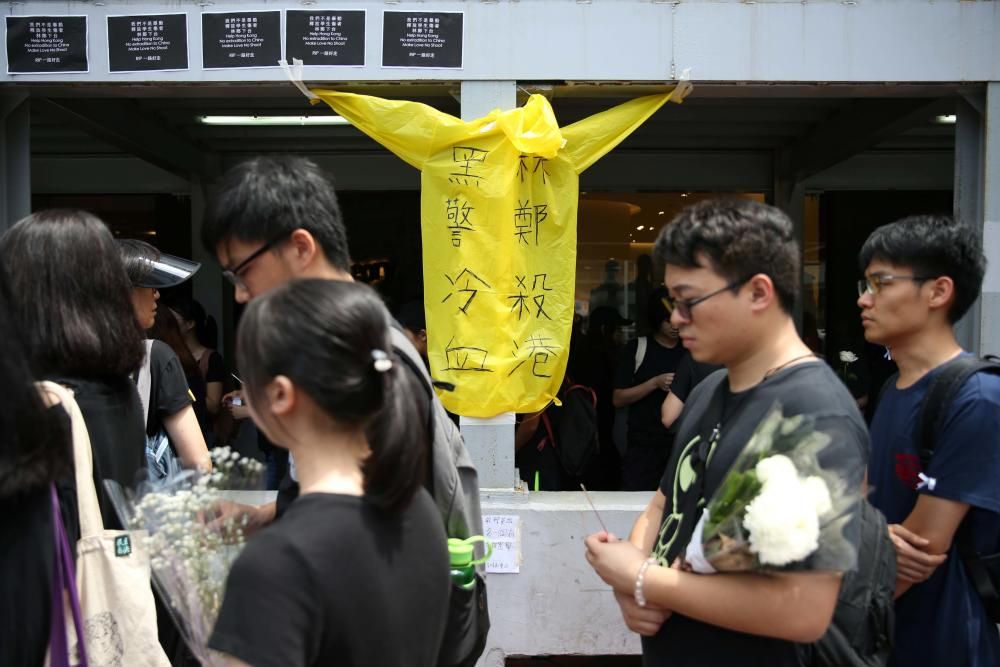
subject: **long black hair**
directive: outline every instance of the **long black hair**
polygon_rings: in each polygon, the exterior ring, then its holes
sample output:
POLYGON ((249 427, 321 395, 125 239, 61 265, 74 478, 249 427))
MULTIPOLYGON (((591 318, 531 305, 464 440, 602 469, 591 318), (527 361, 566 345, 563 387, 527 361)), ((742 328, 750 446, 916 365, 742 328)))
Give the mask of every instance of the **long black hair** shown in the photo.
POLYGON ((40 490, 47 484, 67 474, 72 464, 72 453, 66 427, 54 414, 46 412, 34 383, 24 352, 22 338, 9 313, 6 284, 0 281, 0 340, 4 340, 4 353, 0 355, 0 386, 5 387, 4 398, 0 403, 0 500, 17 494, 40 490))
POLYGON ((389 332, 390 316, 374 290, 359 283, 311 279, 290 282, 251 302, 241 319, 237 343, 237 359, 251 403, 265 403, 264 388, 276 375, 286 376, 339 424, 366 428, 371 452, 363 466, 365 498, 380 509, 398 511, 407 505, 424 480, 427 443, 426 418, 414 399, 422 389, 392 351, 389 332), (385 372, 379 371, 374 360, 384 352, 393 365, 385 372))
POLYGON ((131 297, 131 286, 124 270, 114 238, 102 221, 90 213, 74 210, 45 210, 25 217, 0 237, 0 259, 3 281, 7 284, 12 318, 23 337, 31 368, 37 377, 67 376, 99 378, 129 375, 140 366, 144 355, 143 336, 135 317, 131 297))

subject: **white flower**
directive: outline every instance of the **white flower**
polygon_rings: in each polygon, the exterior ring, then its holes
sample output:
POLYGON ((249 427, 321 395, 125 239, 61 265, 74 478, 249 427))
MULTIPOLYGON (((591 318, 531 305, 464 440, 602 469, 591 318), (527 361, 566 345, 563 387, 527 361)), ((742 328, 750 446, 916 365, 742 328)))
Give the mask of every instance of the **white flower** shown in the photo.
POLYGON ((832 505, 829 491, 824 481, 819 477, 800 478, 791 459, 780 454, 761 460, 756 467, 756 472, 763 485, 759 494, 747 506, 743 524, 749 533, 750 551, 757 554, 761 565, 781 566, 803 560, 818 548, 820 517, 831 509, 832 505))
POLYGON ((801 486, 796 479, 790 483, 769 484, 747 507, 743 525, 749 532, 750 550, 757 554, 762 565, 782 566, 804 559, 818 548, 819 525, 817 513, 810 503, 801 501, 799 494, 801 486))
POLYGON ((758 462, 755 469, 758 479, 766 486, 770 481, 780 480, 784 481, 793 479, 797 477, 797 472, 792 460, 783 455, 773 455, 758 462))
POLYGON ((840 361, 844 363, 855 363, 858 359, 857 355, 850 351, 846 350, 841 350, 839 354, 840 361))

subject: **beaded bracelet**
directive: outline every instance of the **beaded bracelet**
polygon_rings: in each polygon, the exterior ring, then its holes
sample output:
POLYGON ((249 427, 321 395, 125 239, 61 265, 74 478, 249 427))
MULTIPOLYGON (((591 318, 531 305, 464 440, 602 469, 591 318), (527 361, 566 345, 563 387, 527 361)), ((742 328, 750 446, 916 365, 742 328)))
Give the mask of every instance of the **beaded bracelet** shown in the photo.
POLYGON ((643 589, 643 585, 645 574, 649 566, 657 563, 657 560, 653 557, 648 557, 641 565, 636 578, 634 592, 634 597, 636 604, 640 607, 645 607, 647 603, 643 589))

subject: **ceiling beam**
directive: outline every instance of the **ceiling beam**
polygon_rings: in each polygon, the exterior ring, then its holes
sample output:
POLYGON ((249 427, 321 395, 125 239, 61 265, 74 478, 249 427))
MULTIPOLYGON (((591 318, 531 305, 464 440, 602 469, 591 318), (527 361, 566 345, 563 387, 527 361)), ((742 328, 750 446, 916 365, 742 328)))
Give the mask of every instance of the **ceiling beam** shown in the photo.
POLYGON ((214 156, 184 134, 162 122, 153 111, 144 110, 132 100, 112 99, 53 99, 37 98, 33 100, 37 110, 83 131, 126 152, 189 181, 194 175, 213 176, 214 156))
POLYGON ((859 154, 917 125, 930 123, 936 115, 954 111, 954 100, 949 98, 932 99, 854 99, 829 118, 813 127, 793 143, 779 150, 776 157, 776 176, 784 180, 800 182, 855 155, 859 154))

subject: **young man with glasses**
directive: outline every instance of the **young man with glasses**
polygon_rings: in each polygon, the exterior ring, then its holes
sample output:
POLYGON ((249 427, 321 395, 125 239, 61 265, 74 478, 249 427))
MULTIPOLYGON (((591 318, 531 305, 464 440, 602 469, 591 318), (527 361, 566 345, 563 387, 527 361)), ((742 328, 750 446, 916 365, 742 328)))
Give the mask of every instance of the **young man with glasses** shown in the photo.
MULTIPOLYGON (((302 157, 259 157, 238 164, 223 175, 206 212, 201 234, 204 247, 216 255, 225 275, 235 287, 234 299, 242 304, 295 278, 316 278, 339 281, 352 281, 347 236, 334 189, 316 164, 302 157)), ((434 498, 442 512, 449 537, 465 537, 482 532, 477 474, 461 437, 436 396, 429 392, 433 404, 426 407, 433 413, 434 448, 428 459, 434 467, 427 474, 435 483, 434 498)), ((297 496, 298 488, 294 480, 294 462, 290 462, 290 472, 279 488, 278 502, 257 507, 239 506, 226 510, 246 513, 251 531, 270 522, 297 496)), ((393 348, 403 366, 423 375, 422 383, 428 382, 418 353, 403 333, 394 329, 393 348)), ((426 403, 427 394, 416 398, 426 403)))
MULTIPOLYGON (((855 567, 856 555, 832 548, 841 538, 822 532, 817 549, 798 572, 702 574, 685 571, 682 556, 701 512, 697 499, 710 498, 762 418, 778 402, 787 416, 806 414, 815 418, 816 429, 831 435, 831 444, 821 458, 838 462, 849 486, 860 489, 868 447, 864 423, 849 393, 826 364, 818 360, 797 334, 792 314, 800 282, 800 253, 790 218, 774 207, 747 200, 709 201, 684 209, 660 234, 654 251, 665 268, 665 282, 674 300, 672 320, 695 361, 726 366, 693 388, 679 421, 674 450, 659 489, 625 541, 601 532, 586 538, 587 560, 613 589, 627 626, 642 635, 645 666, 693 667, 742 665, 797 666, 830 625, 839 590, 841 574, 855 567), (647 560, 655 546, 663 558, 647 560)), ((860 528, 859 506, 849 509, 842 536, 856 549, 860 528)))
POLYGON ((886 515, 897 554, 896 633, 891 665, 906 665, 986 667, 1000 664, 1000 639, 995 625, 990 621, 965 570, 956 545, 959 527, 970 531, 975 548, 986 555, 1000 551, 1000 376, 977 372, 966 381, 951 402, 942 428, 934 435, 936 443, 926 471, 921 464, 919 414, 928 388, 947 363, 963 354, 952 329, 979 295, 986 265, 980 242, 971 228, 945 217, 917 216, 878 228, 866 241, 859 256, 864 277, 859 283, 859 306, 866 340, 889 348, 899 368, 898 378, 884 389, 871 426, 872 451, 869 466, 870 501, 886 515))

